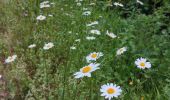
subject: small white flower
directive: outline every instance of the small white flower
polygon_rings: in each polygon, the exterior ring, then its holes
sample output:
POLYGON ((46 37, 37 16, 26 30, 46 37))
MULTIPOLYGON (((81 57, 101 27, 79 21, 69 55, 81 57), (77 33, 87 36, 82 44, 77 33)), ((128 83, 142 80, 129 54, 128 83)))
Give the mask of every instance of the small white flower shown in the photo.
POLYGON ((48 4, 44 5, 43 3, 41 6, 40 4, 40 8, 49 8, 51 6, 48 4))
POLYGON ((141 4, 139 5, 144 5, 144 3, 139 0, 137 0, 137 3, 141 4))
POLYGON ((50 42, 46 44, 45 44, 43 48, 45 50, 47 50, 53 47, 55 45, 51 42, 50 42))
POLYGON ((90 30, 91 35, 92 34, 101 35, 100 31, 98 30, 90 30))
POLYGON ((138 68, 143 69, 147 68, 151 68, 151 63, 149 61, 148 63, 146 59, 141 57, 141 58, 136 59, 135 63, 138 68))
POLYGON ((117 6, 123 7, 123 4, 119 3, 120 2, 115 2, 114 5, 117 6))
POLYGON ((112 38, 116 38, 117 36, 113 33, 109 32, 111 33, 107 32, 109 31, 107 30, 106 34, 112 38))
POLYGON ((79 39, 74 40, 77 42, 78 42, 82 41, 79 39))
POLYGON ((41 3, 40 4, 40 8, 49 8, 50 6, 49 1, 45 1, 41 3))
POLYGON ((94 53, 90 53, 86 58, 87 62, 89 63, 91 61, 95 61, 102 56, 103 56, 103 53, 101 52, 92 52, 94 53))
POLYGON ((50 14, 48 16, 52 17, 54 16, 50 14))
POLYGON ((79 2, 78 1, 77 6, 81 6, 81 3, 79 2))
POLYGON ((91 3, 88 5, 93 6, 95 5, 95 3, 91 3))
POLYGON ((9 56, 5 61, 5 63, 9 63, 14 61, 17 57, 17 55, 12 55, 14 56, 9 56))
POLYGON ((44 1, 39 4, 48 4, 50 2, 48 1, 44 1))
POLYGON ((120 86, 118 86, 115 84, 111 83, 107 83, 107 84, 101 86, 100 92, 102 92, 101 96, 102 96, 106 97, 104 98, 110 100, 114 97, 116 97, 116 98, 120 95, 121 95, 122 90, 121 90, 120 86))
POLYGON ((90 26, 97 25, 98 23, 98 21, 93 21, 95 22, 90 22, 92 23, 85 25, 89 27, 90 26))
POLYGON ((85 11, 85 13, 84 11, 82 15, 87 16, 91 15, 91 12, 89 11, 85 11))
POLYGON ((70 49, 75 50, 77 48, 75 46, 71 46, 70 49))
POLYGON ((84 66, 84 67, 80 69, 80 71, 75 73, 74 76, 75 74, 75 78, 81 78, 85 76, 90 77, 91 77, 91 73, 98 69, 101 69, 97 66, 101 65, 98 63, 92 63, 87 66, 84 66))
POLYGON ((32 44, 28 46, 28 48, 32 48, 36 47, 36 44, 32 44))
POLYGON ((123 47, 119 49, 118 49, 116 53, 116 55, 120 55, 124 53, 126 50, 127 52, 127 47, 123 47))
POLYGON ((89 40, 95 40, 97 38, 92 36, 87 36, 86 39, 89 40))
POLYGON ((41 21, 46 19, 46 16, 40 15, 36 18, 36 19, 41 21))

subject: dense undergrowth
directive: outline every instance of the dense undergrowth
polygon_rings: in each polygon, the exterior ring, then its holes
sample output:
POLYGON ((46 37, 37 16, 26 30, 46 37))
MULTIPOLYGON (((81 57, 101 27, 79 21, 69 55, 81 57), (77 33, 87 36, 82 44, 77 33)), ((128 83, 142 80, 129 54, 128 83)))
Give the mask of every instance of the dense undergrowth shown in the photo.
POLYGON ((113 1, 99 0, 86 0, 80 1, 81 5, 73 0, 51 0, 51 7, 40 9, 41 0, 12 0, 1 1, 0 6, 1 7, 0 14, 0 75, 2 75, 0 79, 0 98, 7 100, 101 100, 105 99, 101 96, 100 88, 103 84, 110 83, 114 83, 121 87, 122 91, 121 95, 116 99, 121 100, 169 100, 170 94, 170 2, 167 0, 146 0, 143 5, 141 5, 132 0, 124 1, 119 0, 125 7, 113 6, 110 5, 114 3, 113 1), (87 64, 86 60, 86 56, 93 52, 102 52, 104 55, 99 59, 96 62, 100 63, 100 69, 94 72, 90 78, 86 77, 79 79, 74 78, 74 73, 87 64), (137 68, 135 64, 135 60, 140 57, 144 57, 151 63, 152 67, 144 70, 137 68), (7 56, 17 55, 16 61, 6 64, 5 60, 7 56), (123 55, 116 56, 116 51, 123 47, 127 47, 127 51, 122 54, 123 55), (43 49, 44 44, 50 42, 54 43, 54 47, 48 50, 43 49), (107 30, 114 33, 118 37, 113 39, 106 35, 107 30), (92 29, 100 30, 101 35, 89 34, 92 29), (41 14, 47 17, 44 21, 38 21, 36 18, 41 14), (87 24, 93 22, 98 20, 98 24, 93 26, 88 27, 87 24), (91 15, 87 16, 81 14, 87 10, 91 12, 91 15), (94 36, 95 40, 89 40, 85 38, 88 36, 94 36), (31 44, 36 44, 36 47, 31 49, 27 47, 31 44), (70 49, 70 47, 74 47, 77 49, 70 49))

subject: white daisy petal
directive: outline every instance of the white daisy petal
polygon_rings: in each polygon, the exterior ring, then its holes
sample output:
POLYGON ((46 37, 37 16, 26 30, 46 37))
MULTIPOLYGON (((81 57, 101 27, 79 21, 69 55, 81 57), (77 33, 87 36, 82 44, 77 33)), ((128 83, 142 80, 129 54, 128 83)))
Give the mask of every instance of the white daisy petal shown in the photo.
POLYGON ((91 77, 91 73, 100 68, 97 66, 101 65, 99 64, 92 63, 87 66, 83 66, 85 67, 81 68, 79 72, 77 72, 74 74, 75 78, 81 78, 85 76, 90 77, 91 77))
POLYGON ((148 63, 146 59, 141 57, 141 58, 136 59, 135 64, 137 67, 138 68, 140 69, 151 68, 151 63, 149 61, 148 63))
POLYGON ((36 46, 36 44, 32 44, 27 47, 29 48, 35 48, 36 46))
POLYGON ((45 50, 47 50, 53 47, 55 45, 51 42, 50 42, 46 44, 45 44, 43 48, 45 50))
POLYGON ((89 63, 91 61, 95 61, 102 56, 103 56, 103 53, 101 52, 92 52, 94 53, 90 53, 86 58, 87 62, 89 63))
POLYGON ((47 19, 46 18, 46 16, 40 15, 39 16, 38 15, 36 19, 40 21, 47 19))
POLYGON ((91 35, 92 34, 101 35, 101 32, 98 30, 90 30, 91 35))
POLYGON ((107 30, 106 35, 107 35, 112 38, 116 38, 117 36, 113 33, 112 33, 107 30))
POLYGON ((116 98, 120 95, 121 95, 122 90, 121 90, 120 86, 116 86, 116 85, 111 83, 107 83, 106 85, 101 86, 100 92, 102 92, 101 96, 104 96, 105 98, 111 100, 114 96, 116 98))
POLYGON ((123 47, 119 49, 116 51, 116 54, 117 56, 123 54, 126 50, 127 52, 127 47, 123 47))

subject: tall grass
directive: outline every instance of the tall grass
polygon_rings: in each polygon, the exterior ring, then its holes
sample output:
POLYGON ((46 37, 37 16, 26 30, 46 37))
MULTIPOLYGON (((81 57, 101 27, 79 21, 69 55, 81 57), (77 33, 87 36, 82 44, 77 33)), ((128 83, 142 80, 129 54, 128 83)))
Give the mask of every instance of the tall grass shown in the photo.
MULTIPOLYGON (((0 80, 0 98, 12 100, 91 100, 101 100, 105 99, 101 96, 100 88, 103 84, 110 83, 114 83, 120 85, 123 91, 117 100, 139 100, 143 98, 146 100, 169 100, 170 82, 170 67, 169 69, 170 61, 170 52, 169 48, 170 44, 170 39, 169 35, 170 33, 169 14, 170 9, 169 2, 164 0, 163 6, 156 8, 151 14, 146 14, 144 7, 151 8, 146 5, 139 7, 133 4, 129 7, 130 4, 120 0, 125 6, 124 8, 118 7, 107 7, 107 1, 99 0, 84 0, 81 6, 77 6, 75 0, 51 0, 50 2, 56 3, 49 8, 41 9, 39 7, 41 0, 14 1, 12 0, 0 3, 1 8, 0 12, 0 61, 1 59, 0 68, 0 74, 2 77, 0 80), (73 74, 78 71, 84 66, 88 65, 86 61, 86 56, 92 52, 103 52, 104 56, 97 60, 96 62, 101 64, 100 69, 93 72, 91 78, 85 77, 79 79, 75 79, 73 74), (137 68, 134 63, 137 58, 143 57, 148 59, 152 65, 151 69, 142 70, 137 68), (4 60, 9 56, 17 53, 17 59, 13 62, 9 64, 4 64, 4 60), (120 48, 125 46, 128 48, 126 53, 116 57, 116 51, 120 48), (46 51, 43 48, 44 44, 50 42, 54 42, 54 47, 46 51), (108 30, 116 34, 119 38, 112 39, 104 33, 108 30), (88 32, 92 29, 97 29, 101 31, 101 35, 93 35, 88 32), (87 8, 93 13, 89 16, 83 16, 83 8, 87 8), (41 14, 44 15, 48 18, 43 21, 37 21, 35 18, 41 14), (93 21, 97 21, 100 23, 92 27, 88 27, 85 25, 93 21), (93 36, 97 38, 90 41, 86 39, 86 36, 93 36), (37 46, 31 49, 27 48, 31 44, 36 44, 37 46), (76 46, 75 50, 70 49, 71 46, 76 46), (95 6, 89 6, 92 2, 96 4, 95 6), (80 42, 76 42, 75 39, 80 39, 80 42), (48 16, 50 14, 54 15, 52 17, 48 16)), ((130 2, 135 3, 135 0, 130 2)))

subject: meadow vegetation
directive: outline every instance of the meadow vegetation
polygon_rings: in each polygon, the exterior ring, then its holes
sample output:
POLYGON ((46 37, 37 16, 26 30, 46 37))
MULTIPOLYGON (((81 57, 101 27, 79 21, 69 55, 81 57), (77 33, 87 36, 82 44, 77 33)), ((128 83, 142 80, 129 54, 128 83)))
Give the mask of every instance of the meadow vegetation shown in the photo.
POLYGON ((128 100, 169 100, 170 96, 170 0, 141 0, 141 2, 134 0, 51 0, 47 1, 39 0, 0 0, 0 83, 0 99, 5 100, 104 100, 104 95, 107 99, 128 100))

